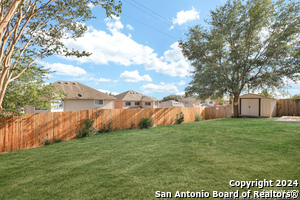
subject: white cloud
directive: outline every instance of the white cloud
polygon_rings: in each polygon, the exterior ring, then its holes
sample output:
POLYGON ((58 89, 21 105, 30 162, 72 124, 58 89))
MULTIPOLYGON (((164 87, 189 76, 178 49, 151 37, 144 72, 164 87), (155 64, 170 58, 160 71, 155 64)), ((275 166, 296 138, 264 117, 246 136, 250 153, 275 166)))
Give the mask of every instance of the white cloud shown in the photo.
POLYGON ((89 2, 88 7, 90 7, 90 9, 93 9, 95 7, 94 4, 90 3, 89 2))
POLYGON ((181 80, 181 81, 177 83, 179 86, 185 85, 185 81, 181 80))
POLYGON ((170 47, 173 49, 165 51, 164 54, 164 59, 167 61, 174 61, 183 60, 184 58, 184 57, 181 50, 179 46, 179 44, 180 43, 177 42, 173 43, 170 47))
POLYGON ((178 62, 167 62, 160 58, 155 58, 145 64, 145 68, 148 70, 154 70, 159 73, 167 74, 167 75, 175 77, 177 76, 181 77, 185 77, 189 75, 190 73, 190 67, 187 61, 183 60, 179 60, 178 62))
POLYGON ((140 76, 138 71, 136 70, 134 71, 125 71, 120 75, 120 79, 125 81, 126 82, 133 82, 146 81, 150 82, 152 81, 151 77, 147 74, 143 76, 140 76))
POLYGON ((179 92, 179 91, 176 86, 171 84, 167 84, 163 82, 162 82, 158 85, 156 85, 151 83, 144 85, 141 87, 139 88, 141 89, 146 93, 157 92, 170 93, 179 92))
POLYGON ((152 48, 138 43, 132 39, 131 35, 126 35, 121 32, 120 33, 122 26, 117 23, 121 23, 120 18, 114 18, 114 19, 106 20, 110 34, 104 31, 94 29, 93 27, 89 27, 88 32, 82 37, 75 40, 68 39, 63 41, 68 48, 73 49, 71 48, 77 49, 80 51, 92 52, 92 56, 79 58, 73 57, 61 57, 65 59, 75 60, 81 63, 86 63, 91 62, 95 64, 109 64, 109 62, 125 66, 136 65, 144 65, 146 70, 154 70, 157 72, 172 76, 177 76, 184 77, 189 75, 190 66, 186 59, 183 56, 177 42, 173 43, 170 47, 172 48, 166 51, 163 56, 159 57, 152 48), (115 20, 115 22, 111 21, 115 20))
POLYGON ((130 30, 134 30, 134 29, 129 23, 128 25, 127 23, 126 28, 130 30))
POLYGON ((95 78, 91 78, 88 80, 90 80, 98 82, 111 82, 111 79, 101 78, 97 79, 95 78))
POLYGON ((53 71, 57 71, 55 73, 56 75, 60 75, 77 76, 87 74, 87 72, 83 69, 82 68, 71 65, 68 65, 60 63, 50 63, 42 61, 38 60, 40 61, 35 61, 39 64, 43 66, 45 67, 43 68, 48 68, 53 71))
POLYGON ((187 11, 183 11, 183 10, 177 13, 177 17, 174 19, 173 17, 173 22, 174 26, 176 24, 181 25, 190 21, 195 20, 200 18, 199 16, 199 12, 197 11, 192 7, 192 9, 187 11))
POLYGON ((105 19, 108 30, 113 31, 118 31, 124 28, 124 26, 120 20, 120 17, 114 16, 113 15, 111 20, 111 18, 107 18, 105 19))
POLYGON ((118 95, 120 93, 116 92, 110 92, 109 90, 99 89, 98 90, 98 91, 108 94, 112 93, 110 94, 114 95, 118 95))
POLYGON ((184 90, 183 92, 177 92, 176 95, 181 95, 181 96, 185 95, 185 94, 184 90))

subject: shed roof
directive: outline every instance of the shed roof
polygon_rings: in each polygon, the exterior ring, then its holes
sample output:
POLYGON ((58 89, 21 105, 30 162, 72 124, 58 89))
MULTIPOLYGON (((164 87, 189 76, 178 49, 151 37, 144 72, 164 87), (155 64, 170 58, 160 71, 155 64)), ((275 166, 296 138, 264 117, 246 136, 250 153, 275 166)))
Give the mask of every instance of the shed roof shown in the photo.
POLYGON ((250 98, 251 100, 251 98, 255 99, 259 98, 264 99, 270 99, 277 100, 274 98, 272 98, 261 95, 250 93, 242 95, 238 98, 250 98))
POLYGON ((115 100, 116 98, 112 96, 106 94, 97 90, 82 84, 78 82, 64 81, 57 81, 51 84, 56 87, 59 90, 61 90, 67 93, 67 98, 70 99, 101 99, 99 100, 106 99, 115 100))

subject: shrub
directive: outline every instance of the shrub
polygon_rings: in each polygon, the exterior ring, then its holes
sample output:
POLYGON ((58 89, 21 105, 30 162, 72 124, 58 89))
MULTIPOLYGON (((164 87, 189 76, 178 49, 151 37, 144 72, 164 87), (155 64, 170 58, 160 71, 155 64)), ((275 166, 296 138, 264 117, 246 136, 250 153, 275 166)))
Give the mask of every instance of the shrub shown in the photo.
POLYGON ((202 121, 203 117, 201 114, 197 113, 196 113, 195 117, 195 121, 202 121))
POLYGON ((46 139, 42 141, 42 143, 45 147, 46 146, 51 144, 51 140, 47 138, 46 139))
POLYGON ((92 128, 93 124, 93 121, 89 119, 85 119, 84 122, 84 124, 77 130, 76 130, 75 134, 76 134, 75 138, 81 138, 86 137, 90 135, 94 132, 92 128))
POLYGON ((106 130, 106 126, 104 123, 103 129, 97 130, 98 135, 99 134, 108 133, 113 131, 111 127, 112 122, 111 121, 108 125, 108 127, 106 130))
POLYGON ((52 144, 53 143, 57 143, 62 142, 62 140, 57 138, 53 138, 52 144))
POLYGON ((184 115, 181 111, 180 115, 176 114, 175 124, 176 123, 177 124, 181 124, 184 120, 184 115))
POLYGON ((152 120, 148 118, 142 118, 140 121, 139 125, 140 129, 149 128, 153 126, 152 120))
POLYGON ((50 139, 46 137, 47 138, 43 140, 41 139, 42 144, 45 146, 55 143, 58 143, 62 141, 61 139, 53 138, 51 141, 50 139))

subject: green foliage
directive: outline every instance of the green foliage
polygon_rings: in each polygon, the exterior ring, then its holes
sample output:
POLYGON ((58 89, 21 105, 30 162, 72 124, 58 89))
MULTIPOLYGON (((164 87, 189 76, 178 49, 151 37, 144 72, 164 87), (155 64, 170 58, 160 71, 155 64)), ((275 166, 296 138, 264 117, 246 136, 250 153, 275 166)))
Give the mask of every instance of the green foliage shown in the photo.
POLYGON ((142 118, 139 123, 140 130, 141 129, 145 129, 149 128, 153 126, 152 120, 149 118, 142 118))
POLYGON ((265 89, 264 91, 263 89, 261 93, 257 93, 260 95, 267 97, 274 98, 274 95, 272 93, 265 89))
MULTIPOLYGON (((27 70, 18 78, 8 84, 5 95, 3 99, 3 112, 0 113, 0 115, 4 116, 11 115, 21 115, 21 109, 28 105, 28 106, 39 107, 45 109, 51 109, 51 103, 55 101, 57 98, 61 99, 65 99, 66 94, 62 91, 57 91, 53 85, 49 84, 45 84, 45 79, 48 74, 53 73, 49 69, 45 69, 41 67, 34 64, 27 70)), ((19 73, 17 69, 15 73, 19 73)))
POLYGON ((184 122, 184 114, 181 112, 180 114, 176 114, 175 124, 182 124, 180 123, 184 122))
POLYGON ((296 94, 292 96, 292 99, 300 99, 300 93, 298 94, 296 94))
POLYGON ((45 138, 47 139, 42 140, 42 144, 45 146, 52 144, 61 142, 62 140, 57 138, 53 138, 51 141, 49 138, 45 138))
MULTIPOLYGON (((273 1, 257 0, 250 0, 246 1, 238 0, 232 0, 210 12, 210 19, 205 21, 209 26, 205 26, 197 25, 189 29, 186 41, 180 41, 179 44, 185 57, 189 60, 194 68, 192 79, 189 86, 185 90, 187 94, 199 93, 200 99, 205 99, 213 95, 221 97, 224 94, 230 94, 234 96, 235 103, 242 91, 247 87, 251 90, 259 88, 264 88, 273 89, 282 88, 285 84, 284 79, 289 78, 294 81, 299 80, 300 74, 299 62, 300 56, 299 46, 300 18, 300 1, 285 1, 277 0, 273 1)), ((237 105, 234 105, 234 115, 238 115, 237 109, 237 105)))
POLYGON ((93 122, 95 122, 89 119, 85 119, 84 122, 81 127, 77 130, 76 130, 75 134, 76 134, 75 138, 80 138, 87 137, 94 133, 93 126, 93 122))
POLYGON ((163 101, 173 100, 177 101, 182 99, 184 97, 180 95, 178 95, 172 94, 174 95, 169 95, 165 97, 163 97, 163 101))
MULTIPOLYGON (((2 42, 0 46, 2 50, 0 68, 0 75, 3 79, 0 82, 0 111, 2 111, 2 103, 3 96, 8 95, 5 105, 5 112, 14 112, 15 107, 19 107, 19 104, 23 104, 21 100, 18 102, 8 100, 15 94, 10 91, 6 94, 7 84, 15 84, 10 86, 18 95, 17 91, 22 91, 19 93, 26 94, 24 86, 18 87, 20 76, 28 70, 41 70, 41 68, 38 69, 32 65, 37 59, 41 59, 52 55, 73 56, 77 57, 90 56, 90 52, 67 48, 64 41, 66 39, 75 39, 83 36, 87 28, 85 22, 95 17, 92 14, 92 6, 101 6, 105 9, 107 17, 117 16, 121 11, 122 1, 108 0, 78 0, 74 1, 66 0, 37 0, 35 1, 0 1, 1 13, 2 16, 8 16, 7 20, 1 21, 1 29, 0 31, 2 42)), ((47 94, 46 91, 51 90, 49 85, 42 89, 40 85, 32 82, 29 86, 30 92, 21 99, 35 99, 30 105, 35 104, 45 104, 41 107, 47 107, 46 102, 42 103, 41 98, 38 103, 36 96, 38 96, 42 93, 47 94)))
POLYGON ((113 131, 111 127, 112 122, 111 121, 108 125, 108 127, 106 130, 106 126, 104 123, 103 129, 97 130, 97 134, 99 134, 108 133, 113 131))
POLYGON ((196 113, 195 117, 195 121, 202 121, 203 117, 200 113, 196 113))

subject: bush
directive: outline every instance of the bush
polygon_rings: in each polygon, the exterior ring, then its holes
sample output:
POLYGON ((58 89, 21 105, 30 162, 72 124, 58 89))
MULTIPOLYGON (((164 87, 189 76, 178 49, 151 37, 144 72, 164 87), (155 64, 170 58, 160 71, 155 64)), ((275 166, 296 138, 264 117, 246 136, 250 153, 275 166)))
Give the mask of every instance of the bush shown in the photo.
POLYGON ((201 114, 197 113, 196 113, 195 117, 195 121, 202 121, 203 117, 201 114))
POLYGON ((75 138, 81 138, 86 137, 90 135, 94 132, 92 128, 93 124, 93 121, 89 119, 85 119, 84 122, 84 124, 79 128, 81 129, 76 130, 75 134, 76 134, 75 138))
POLYGON ((142 118, 140 121, 139 125, 140 129, 149 128, 153 126, 152 120, 148 118, 142 118))
POLYGON ((108 133, 113 131, 111 127, 112 122, 111 121, 108 125, 108 127, 106 130, 106 126, 104 123, 103 129, 97 130, 97 134, 101 134, 108 133))
POLYGON ((51 140, 48 138, 47 138, 43 140, 41 139, 42 144, 45 146, 55 143, 58 143, 62 141, 61 139, 54 138, 51 140))
POLYGON ((181 111, 180 115, 176 114, 175 124, 176 123, 177 124, 181 124, 184 120, 184 115, 181 111))

